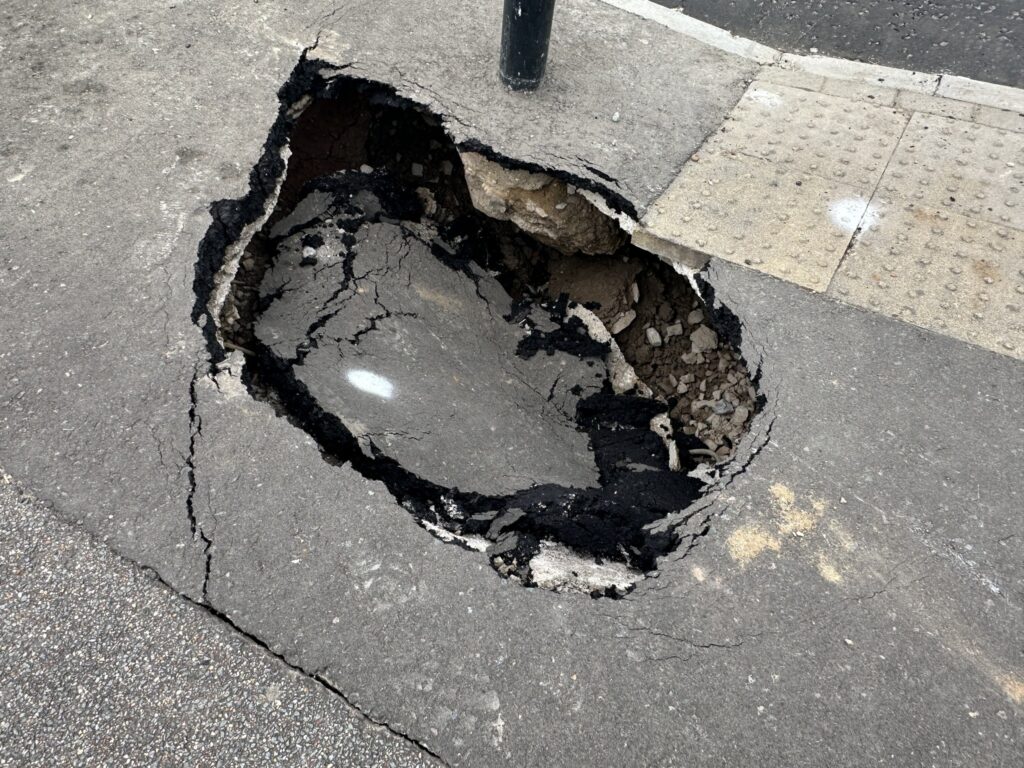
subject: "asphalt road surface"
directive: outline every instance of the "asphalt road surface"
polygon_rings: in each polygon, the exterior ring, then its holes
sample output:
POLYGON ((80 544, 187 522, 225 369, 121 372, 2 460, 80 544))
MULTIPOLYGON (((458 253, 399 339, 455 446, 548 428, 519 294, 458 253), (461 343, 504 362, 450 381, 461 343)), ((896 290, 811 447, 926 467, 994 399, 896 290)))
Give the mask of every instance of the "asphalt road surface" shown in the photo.
POLYGON ((292 669, 217 619, 181 597, 33 500, 20 494, 0 476, 0 668, 0 766, 133 765, 270 765, 429 766, 438 764, 414 746, 366 720, 329 689, 292 669))
POLYGON ((955 74, 1020 87, 1024 84, 1024 71, 1020 64, 1020 51, 1024 49, 1024 4, 1017 0, 968 1, 962 0, 653 0, 663 6, 682 9, 686 14, 788 52, 817 53, 930 72, 955 74))

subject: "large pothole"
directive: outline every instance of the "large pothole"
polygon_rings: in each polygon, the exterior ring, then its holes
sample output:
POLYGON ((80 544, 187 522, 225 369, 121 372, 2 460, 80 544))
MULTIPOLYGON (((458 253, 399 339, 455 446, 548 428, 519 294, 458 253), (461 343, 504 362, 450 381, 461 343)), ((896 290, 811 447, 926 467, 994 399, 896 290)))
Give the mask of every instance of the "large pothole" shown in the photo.
POLYGON ((306 62, 282 93, 284 106, 246 201, 218 204, 219 221, 204 242, 197 274, 197 321, 204 322, 219 367, 242 368, 247 388, 316 439, 325 457, 381 482, 431 534, 485 554, 497 572, 530 585, 611 595, 623 594, 679 544, 672 528, 656 524, 685 510, 704 492, 709 466, 730 459, 758 404, 757 389, 731 340, 737 328, 719 328, 688 279, 654 257, 629 245, 605 199, 568 181, 531 170, 509 170, 477 153, 460 155, 434 117, 382 88, 338 76, 325 78, 306 62))

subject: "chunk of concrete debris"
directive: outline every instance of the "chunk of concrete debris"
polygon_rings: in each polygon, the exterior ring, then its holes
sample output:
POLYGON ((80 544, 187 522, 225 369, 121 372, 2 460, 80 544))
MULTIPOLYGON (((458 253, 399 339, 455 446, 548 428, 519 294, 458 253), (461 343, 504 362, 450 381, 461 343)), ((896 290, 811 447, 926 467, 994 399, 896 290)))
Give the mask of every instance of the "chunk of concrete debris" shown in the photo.
POLYGON ((615 320, 611 326, 610 331, 613 335, 617 335, 627 329, 633 322, 636 318, 636 312, 631 309, 623 313, 615 320))
POLYGON ((687 316, 687 325, 693 326, 701 324, 704 320, 704 314, 699 308, 690 312, 687 316))
POLYGON ((712 405, 712 410, 715 414, 724 416, 733 413, 735 409, 733 405, 726 400, 717 400, 712 405))
POLYGON ((606 216, 582 195, 570 194, 567 184, 546 174, 520 170, 511 170, 474 152, 466 152, 461 156, 473 205, 484 214, 496 219, 512 222, 544 243, 566 254, 578 252, 589 254, 613 253, 627 238, 616 222, 606 216))
POLYGON ((662 339, 660 334, 657 329, 652 326, 646 328, 645 333, 647 341, 652 347, 660 347, 662 344, 662 339))
POLYGON ((677 336, 681 336, 683 332, 683 328, 682 324, 677 322, 666 327, 664 336, 666 341, 671 339, 677 336))
POLYGON ((705 325, 700 325, 689 335, 693 350, 701 352, 713 349, 718 346, 718 338, 716 333, 709 327, 705 325))

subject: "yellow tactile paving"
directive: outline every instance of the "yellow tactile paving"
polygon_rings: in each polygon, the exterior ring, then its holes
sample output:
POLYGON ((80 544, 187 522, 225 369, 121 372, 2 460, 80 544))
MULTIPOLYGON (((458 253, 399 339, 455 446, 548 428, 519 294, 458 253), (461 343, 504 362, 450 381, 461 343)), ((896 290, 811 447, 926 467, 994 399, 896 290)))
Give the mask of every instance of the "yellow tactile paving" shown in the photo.
POLYGON ((875 224, 859 234, 832 283, 829 293, 848 303, 890 315, 997 352, 1024 360, 1024 232, 932 208, 879 203, 875 224))

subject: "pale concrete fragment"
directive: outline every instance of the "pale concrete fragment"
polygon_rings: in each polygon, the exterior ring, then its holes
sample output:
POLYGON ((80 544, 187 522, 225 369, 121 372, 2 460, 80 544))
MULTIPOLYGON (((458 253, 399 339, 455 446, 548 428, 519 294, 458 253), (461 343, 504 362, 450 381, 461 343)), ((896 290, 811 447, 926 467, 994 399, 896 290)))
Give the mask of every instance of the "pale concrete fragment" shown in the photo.
POLYGON ((908 112, 923 112, 963 120, 971 120, 974 116, 977 106, 971 103, 929 95, 909 90, 902 90, 898 93, 896 107, 908 112))
POLYGON ((659 221, 662 217, 656 215, 652 218, 648 218, 652 225, 637 228, 632 237, 632 244, 641 249, 658 256, 668 263, 675 265, 677 269, 700 270, 707 264, 710 258, 710 254, 683 245, 665 234, 663 226, 659 221))
POLYGON ((879 185, 881 195, 927 207, 956 212, 971 218, 1024 230, 1024 135, 948 118, 917 113, 913 117, 879 185))
POLYGON ((718 338, 714 330, 709 327, 704 325, 699 325, 690 336, 692 348, 697 351, 704 351, 712 349, 718 346, 718 338))
POLYGON ((1020 359, 1024 359, 1024 277, 1020 255, 1024 250, 1024 232, 923 206, 911 205, 881 213, 876 226, 858 236, 828 291, 848 303, 897 317, 903 320, 1020 359))
POLYGON ((893 109, 756 80, 748 89, 722 128, 698 153, 698 158, 708 149, 742 153, 770 160, 796 172, 812 174, 855 186, 865 194, 870 194, 881 175, 907 122, 907 116, 893 109))
POLYGON ((744 155, 703 152, 698 162, 690 162, 645 220, 646 231, 687 252, 695 252, 743 264, 817 291, 825 289, 852 235, 866 213, 871 212, 867 196, 857 188, 811 175, 792 172, 788 168, 744 155))
POLYGON ((935 95, 967 101, 1005 110, 1024 111, 1024 90, 1008 86, 993 84, 958 76, 947 76, 943 75, 935 95))
POLYGON ((530 561, 531 577, 539 587, 556 591, 572 591, 583 592, 602 591, 610 587, 625 590, 643 578, 643 574, 632 569, 624 564, 612 562, 596 563, 592 560, 583 558, 564 546, 554 542, 542 541, 540 552, 530 561))
POLYGON ((822 56, 804 56, 792 54, 784 54, 781 60, 783 65, 832 78, 858 81, 930 94, 934 93, 939 83, 939 75, 913 71, 822 56))
POLYGON ((570 255, 577 252, 592 254, 613 253, 625 240, 625 236, 615 221, 605 215, 585 197, 570 190, 567 184, 546 174, 521 170, 511 170, 474 152, 464 152, 462 156, 466 179, 474 206, 486 215, 499 220, 510 221, 548 245, 570 255))
POLYGON ((617 335, 628 328, 636 318, 636 312, 633 310, 627 310, 614 321, 610 328, 612 335, 617 335))

